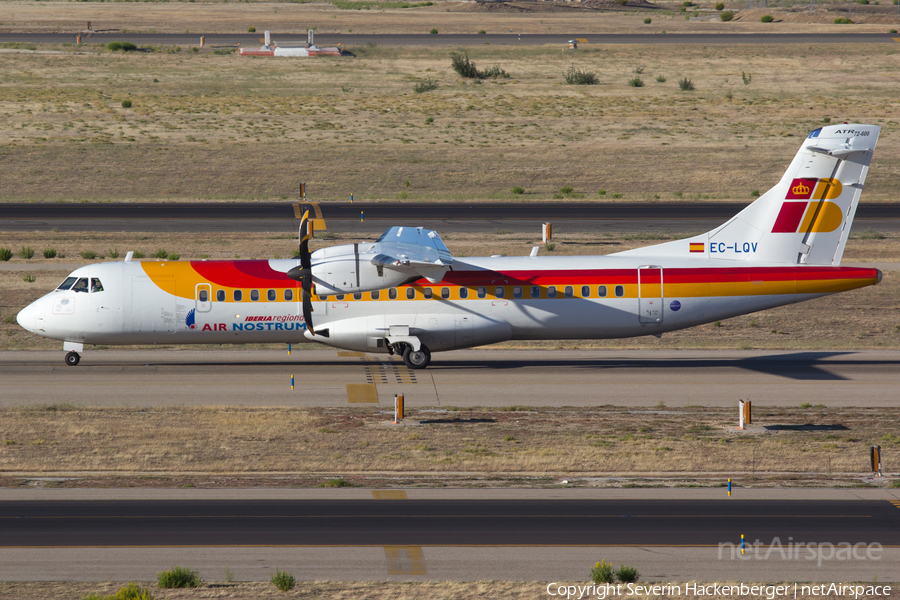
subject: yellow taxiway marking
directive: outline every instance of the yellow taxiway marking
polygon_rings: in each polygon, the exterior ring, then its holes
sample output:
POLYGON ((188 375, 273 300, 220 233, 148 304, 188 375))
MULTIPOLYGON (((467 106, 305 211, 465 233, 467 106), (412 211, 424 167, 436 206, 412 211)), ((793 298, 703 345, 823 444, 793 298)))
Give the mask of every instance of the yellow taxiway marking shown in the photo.
POLYGON ((375 384, 346 384, 348 403, 371 403, 378 404, 378 399, 377 390, 375 384))
POLYGON ((427 570, 425 564, 423 550, 421 546, 385 546, 383 547, 388 566, 388 575, 427 575, 427 570))
POLYGON ((361 352, 349 351, 338 351, 338 357, 346 358, 359 357, 365 357, 365 353, 361 352))
MULTIPOLYGON (((315 217, 312 219, 314 231, 326 231, 327 229, 321 208, 317 202, 313 202, 311 203, 304 203, 310 205, 313 209, 315 217)), ((299 219, 302 218, 303 214, 300 203, 294 202, 292 205, 295 218, 299 219)))
POLYGON ((584 38, 576 38, 576 42, 585 44, 588 43, 588 40, 584 38))
POLYGON ((900 38, 891 38, 896 42, 900 42, 900 38))
POLYGON ((408 499, 407 491, 402 490, 372 490, 372 494, 375 499, 388 499, 393 500, 404 499, 408 499))

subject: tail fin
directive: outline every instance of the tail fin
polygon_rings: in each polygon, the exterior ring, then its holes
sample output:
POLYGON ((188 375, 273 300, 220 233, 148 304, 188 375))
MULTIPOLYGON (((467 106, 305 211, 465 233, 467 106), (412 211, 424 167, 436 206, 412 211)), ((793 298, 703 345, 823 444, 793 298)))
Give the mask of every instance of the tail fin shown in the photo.
POLYGON ((625 255, 664 255, 674 257, 814 265, 839 265, 857 207, 880 130, 879 126, 848 124, 824 127, 810 133, 779 183, 726 223, 710 232, 688 239, 621 253, 625 255))

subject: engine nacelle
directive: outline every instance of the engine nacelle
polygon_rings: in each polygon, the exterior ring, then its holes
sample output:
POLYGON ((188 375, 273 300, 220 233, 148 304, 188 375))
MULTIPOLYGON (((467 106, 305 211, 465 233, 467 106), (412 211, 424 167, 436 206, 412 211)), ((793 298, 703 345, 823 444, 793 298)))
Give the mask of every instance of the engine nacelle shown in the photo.
POLYGON ((409 272, 402 272, 386 268, 371 263, 375 244, 349 244, 320 249, 311 254, 312 276, 316 295, 345 294, 377 290, 399 286, 419 277, 415 274, 412 278, 409 272))

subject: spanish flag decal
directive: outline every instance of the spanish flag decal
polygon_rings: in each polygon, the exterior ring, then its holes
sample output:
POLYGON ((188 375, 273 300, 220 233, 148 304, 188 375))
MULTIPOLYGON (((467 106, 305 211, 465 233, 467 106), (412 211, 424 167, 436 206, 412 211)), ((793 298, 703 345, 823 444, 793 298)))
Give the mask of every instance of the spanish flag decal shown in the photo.
POLYGON ((689 244, 689 251, 692 253, 705 253, 705 243, 693 243, 693 242, 689 244))

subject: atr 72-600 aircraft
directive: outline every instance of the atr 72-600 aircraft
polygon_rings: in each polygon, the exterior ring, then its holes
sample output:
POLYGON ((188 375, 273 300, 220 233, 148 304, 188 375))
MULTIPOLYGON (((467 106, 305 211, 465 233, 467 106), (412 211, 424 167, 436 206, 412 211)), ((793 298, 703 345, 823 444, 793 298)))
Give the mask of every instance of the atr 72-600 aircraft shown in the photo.
POLYGON ((310 253, 308 219, 302 221, 299 259, 282 260, 134 262, 130 260, 81 266, 56 289, 18 313, 18 324, 36 334, 63 341, 67 365, 78 365, 84 344, 204 344, 314 341, 354 351, 399 354, 411 369, 428 366, 432 353, 511 340, 616 338, 656 334, 879 283, 882 273, 876 269, 839 267, 880 129, 876 126, 844 124, 811 131, 780 182, 722 226, 695 237, 605 256, 545 256, 454 258, 436 232, 414 227, 391 227, 377 241, 326 248, 310 253))

